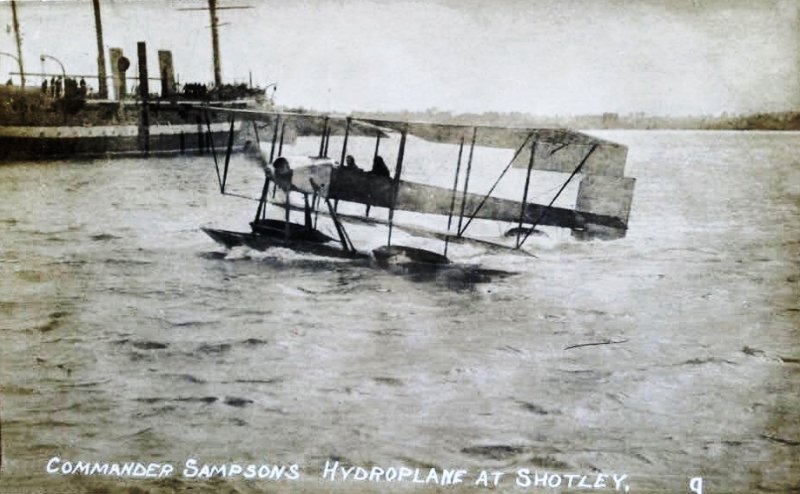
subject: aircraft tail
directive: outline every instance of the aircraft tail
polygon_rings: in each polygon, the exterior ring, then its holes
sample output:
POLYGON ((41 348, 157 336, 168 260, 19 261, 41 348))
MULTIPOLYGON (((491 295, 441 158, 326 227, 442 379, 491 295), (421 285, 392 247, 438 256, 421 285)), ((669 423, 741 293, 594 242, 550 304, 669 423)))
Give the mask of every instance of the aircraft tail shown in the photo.
POLYGON ((583 231, 574 231, 575 235, 581 238, 591 238, 612 239, 621 238, 625 236, 634 191, 635 179, 630 177, 585 174, 580 182, 576 204, 576 211, 608 216, 619 219, 626 228, 617 228, 596 224, 588 220, 583 231))

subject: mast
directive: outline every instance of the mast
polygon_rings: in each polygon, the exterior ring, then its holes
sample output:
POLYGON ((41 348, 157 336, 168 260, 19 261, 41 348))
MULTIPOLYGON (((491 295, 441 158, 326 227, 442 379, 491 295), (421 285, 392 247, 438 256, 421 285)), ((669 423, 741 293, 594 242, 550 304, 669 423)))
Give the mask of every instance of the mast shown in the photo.
POLYGON ((220 56, 218 30, 218 19, 216 13, 217 8, 216 5, 216 0, 209 0, 208 2, 211 21, 212 43, 214 74, 214 80, 216 88, 222 85, 220 56))
POLYGON ((98 95, 100 99, 108 99, 107 79, 104 49, 102 26, 99 0, 93 0, 93 5, 95 22, 97 46, 98 54, 97 58, 98 70, 98 95))
POLYGON ((21 86, 25 87, 25 77, 23 65, 22 48, 21 37, 15 0, 11 0, 11 4, 13 21, 13 27, 15 34, 17 48, 17 52, 18 56, 17 58, 19 69, 21 81, 21 86))
POLYGON ((221 65, 221 61, 219 43, 219 37, 218 28, 220 25, 217 15, 217 10, 249 9, 253 7, 247 5, 241 6, 229 6, 225 5, 218 7, 217 0, 208 0, 208 7, 197 8, 197 7, 178 8, 178 10, 191 11, 209 10, 211 24, 210 25, 212 37, 212 47, 214 78, 214 83, 216 87, 222 86, 221 65))

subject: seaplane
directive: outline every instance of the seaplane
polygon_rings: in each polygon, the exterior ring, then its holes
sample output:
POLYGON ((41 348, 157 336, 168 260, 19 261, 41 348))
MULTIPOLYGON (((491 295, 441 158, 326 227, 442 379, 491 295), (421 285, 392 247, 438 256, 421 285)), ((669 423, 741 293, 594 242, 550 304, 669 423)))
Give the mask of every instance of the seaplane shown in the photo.
POLYGON ((580 239, 616 239, 625 237, 636 179, 625 176, 626 146, 567 129, 507 127, 413 122, 346 115, 330 115, 228 108, 198 105, 195 109, 206 116, 227 113, 230 125, 223 163, 211 141, 217 180, 222 194, 238 195, 226 190, 234 141, 234 123, 238 120, 240 128, 252 126, 253 141, 244 144, 246 155, 264 171, 259 196, 251 197, 258 204, 249 231, 234 231, 203 227, 206 234, 227 248, 243 246, 259 250, 281 247, 317 255, 356 259, 372 259, 382 266, 411 264, 435 269, 450 264, 448 248, 451 243, 471 243, 486 248, 536 257, 524 247, 527 239, 543 226, 566 228, 580 239), (451 188, 404 179, 410 141, 447 144, 455 170, 451 188), (476 170, 476 150, 480 148, 504 149, 511 159, 490 171, 496 172, 495 181, 482 179, 477 187, 469 182, 476 170), (354 224, 381 225, 387 229, 386 243, 370 252, 353 244, 347 226, 354 224), (538 203, 528 199, 533 170, 561 174, 550 200, 538 203), (396 222, 397 211, 447 217, 447 227, 440 230, 396 222), (466 234, 477 219, 513 225, 501 239, 478 238, 466 234), (411 235, 436 239, 444 243, 441 252, 393 243, 393 230, 402 229, 411 235), (359 137, 363 154, 363 139, 374 139, 373 170, 360 170, 347 145, 359 137), (492 195, 500 182, 513 168, 518 175, 511 182, 519 182, 519 200, 492 195), (315 146, 311 156, 284 155, 284 144, 299 137, 310 138, 315 146), (379 150, 382 141, 396 141, 393 172, 385 164, 379 150), (574 206, 555 205, 569 185, 577 189, 574 206), (340 212, 340 203, 360 204, 366 208, 364 214, 340 212), (318 228, 318 216, 328 217, 332 225, 327 234, 318 228), (370 217, 370 208, 385 208, 389 215, 370 217), (267 218, 268 208, 283 209, 278 218, 267 218), (291 221, 290 212, 302 212, 302 221, 291 221), (331 149, 332 135, 340 149, 331 149))

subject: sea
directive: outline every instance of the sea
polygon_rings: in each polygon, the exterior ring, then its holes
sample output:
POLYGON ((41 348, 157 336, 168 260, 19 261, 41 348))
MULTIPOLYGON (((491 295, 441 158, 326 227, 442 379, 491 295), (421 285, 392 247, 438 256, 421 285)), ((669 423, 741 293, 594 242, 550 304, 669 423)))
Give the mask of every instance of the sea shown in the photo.
MULTIPOLYGON (((784 132, 598 131, 593 135, 629 146, 626 175, 637 178, 627 236, 611 241, 578 239, 562 229, 543 228, 524 243, 526 255, 469 244, 448 244, 452 268, 432 275, 378 268, 373 262, 333 259, 276 248, 263 252, 218 246, 200 227, 248 231, 264 175, 241 155, 232 158, 223 197, 211 156, 193 156, 13 163, 0 166, 0 482, 1 492, 482 492, 796 492, 800 483, 800 133, 784 132), (166 475, 114 475, 101 466, 130 463, 172 468, 166 475), (87 476, 82 463, 97 466, 87 476)), ((403 177, 451 188, 458 148, 409 139, 403 177)), ((476 149, 469 191, 485 193, 511 157, 508 151, 476 149)), ((353 224, 347 228, 355 247, 367 252, 388 242, 386 226, 353 224)), ((529 200, 547 204, 566 177, 542 172, 533 177, 529 200)), ((478 221, 466 233, 484 240, 511 243, 502 233, 517 225, 478 221)), ((512 168, 497 187, 497 195, 519 198, 526 170, 512 168)), ((392 243, 443 251, 444 243, 393 229, 392 243)), ((448 220, 398 212, 395 221, 446 230, 448 220)), ((351 137, 350 149, 360 166, 371 161, 374 141, 351 137)), ((397 138, 379 143, 388 163, 395 161, 397 138)), ((283 152, 301 153, 318 145, 300 138, 283 152)), ((571 183, 555 204, 574 202, 576 183, 571 183)), ((318 216, 319 229, 337 236, 327 217, 318 216)), ((364 215, 363 206, 341 203, 342 211, 364 215)), ((374 207, 371 216, 386 219, 387 211, 374 207)), ((269 214, 281 218, 283 211, 270 205, 269 214)))

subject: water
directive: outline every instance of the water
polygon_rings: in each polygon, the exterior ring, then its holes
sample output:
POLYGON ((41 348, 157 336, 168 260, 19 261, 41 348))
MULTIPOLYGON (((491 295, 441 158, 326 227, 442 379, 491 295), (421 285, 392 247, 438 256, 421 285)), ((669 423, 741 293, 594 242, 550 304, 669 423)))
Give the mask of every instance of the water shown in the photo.
MULTIPOLYGON (((473 285, 456 276, 425 280, 287 251, 225 253, 198 229, 200 225, 244 230, 256 206, 242 199, 219 196, 210 162, 188 158, 12 164, 0 167, 0 305, 3 461, 0 482, 3 492, 85 492, 123 489, 220 491, 387 489, 387 484, 319 483, 321 469, 329 458, 350 465, 488 469, 506 471, 501 490, 523 491, 514 485, 516 469, 571 473, 625 473, 631 492, 686 492, 690 477, 703 476, 708 492, 786 491, 797 486, 800 475, 798 292, 800 241, 800 134, 784 133, 603 132, 601 136, 630 145, 627 174, 638 178, 627 238, 611 242, 579 242, 556 230, 528 241, 535 258, 486 252, 474 246, 450 247, 453 260, 519 274, 473 285), (209 463, 300 464, 301 481, 191 480, 176 476, 162 481, 46 475, 45 463, 54 456, 70 460, 168 462, 180 469, 188 457, 209 463), (567 349, 573 344, 615 342, 567 349)), ((407 157, 409 177, 449 185, 450 173, 438 166, 440 148, 416 142, 416 158, 407 157)), ((260 188, 260 172, 236 157, 231 190, 255 196, 260 188)), ((349 230, 355 244, 366 249, 384 243, 384 228, 360 226, 349 230)), ((495 237, 509 225, 477 224, 475 234, 495 237)), ((414 239, 397 232, 395 241, 441 249, 437 241, 414 239)), ((540 179, 532 196, 542 195, 559 183, 540 179)), ((433 487, 406 486, 394 490, 431 491, 433 487)), ((475 191, 485 190, 490 182, 476 179, 475 191)), ((503 165, 476 174, 491 178, 503 165)))

